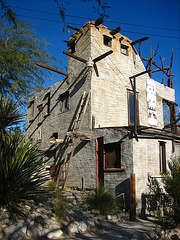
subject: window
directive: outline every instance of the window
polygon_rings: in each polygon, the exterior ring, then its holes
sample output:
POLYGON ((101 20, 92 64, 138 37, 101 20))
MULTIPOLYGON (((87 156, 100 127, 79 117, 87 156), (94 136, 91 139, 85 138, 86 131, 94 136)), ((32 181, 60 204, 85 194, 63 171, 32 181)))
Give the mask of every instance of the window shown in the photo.
POLYGON ((166 171, 166 143, 164 142, 159 142, 159 158, 160 170, 160 174, 164 174, 166 171))
POLYGON ((112 45, 112 38, 105 35, 103 36, 104 38, 104 45, 107 46, 111 47, 112 45))
POLYGON ((70 50, 70 54, 71 52, 73 54, 75 51, 75 40, 74 40, 68 44, 70 50))
POLYGON ((43 107, 44 106, 40 105, 38 107, 38 124, 41 124, 42 122, 42 113, 43 107))
POLYGON ((38 142, 40 142, 42 138, 42 132, 41 128, 42 118, 43 105, 42 104, 38 106, 38 125, 37 134, 37 138, 38 142))
POLYGON ((47 93, 46 98, 46 115, 49 115, 50 113, 50 93, 47 93))
POLYGON ((29 105, 30 111, 30 120, 28 121, 32 121, 34 117, 34 101, 35 100, 31 101, 29 105))
MULTIPOLYGON (((134 119, 135 115, 134 106, 134 93, 132 92, 128 92, 128 113, 129 117, 128 122, 129 120, 129 125, 134 125, 134 119)), ((138 96, 136 93, 136 110, 137 124, 139 124, 139 117, 138 102, 138 96)))
POLYGON ((163 114, 164 126, 166 130, 171 131, 177 133, 178 129, 177 131, 176 115, 175 103, 167 101, 168 100, 163 100, 163 114))
POLYGON ((69 109, 69 91, 66 92, 60 95, 60 113, 61 113, 69 109))
POLYGON ((128 49, 129 47, 123 44, 121 44, 121 53, 127 56, 129 55, 128 49))
POLYGON ((41 126, 38 127, 37 136, 37 140, 40 141, 41 141, 42 137, 41 126))
POLYGON ((105 169, 112 169, 121 168, 121 143, 119 142, 115 142, 117 143, 104 144, 104 158, 105 164, 104 162, 105 169))
POLYGON ((53 138, 54 140, 58 139, 58 132, 54 132, 53 134, 53 138))

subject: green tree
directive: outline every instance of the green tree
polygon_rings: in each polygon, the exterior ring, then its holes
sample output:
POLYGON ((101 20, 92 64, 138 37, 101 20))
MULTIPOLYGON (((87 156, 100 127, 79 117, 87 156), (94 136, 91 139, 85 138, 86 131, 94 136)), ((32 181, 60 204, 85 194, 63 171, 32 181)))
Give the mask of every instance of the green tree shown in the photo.
POLYGON ((16 15, 14 11, 12 11, 12 10, 4 0, 0 0, 1 7, 4 12, 3 16, 2 14, 2 19, 6 19, 10 22, 11 22, 15 25, 17 24, 16 19, 16 15))
POLYGON ((0 28, 1 33, 0 36, 0 91, 2 95, 9 96, 9 95, 19 100, 31 93, 33 93, 38 90, 42 87, 44 83, 44 79, 49 76, 49 71, 44 71, 35 64, 39 62, 52 66, 52 62, 56 59, 52 57, 48 51, 47 44, 45 41, 40 40, 36 38, 35 34, 31 29, 31 25, 27 23, 23 22, 17 22, 17 26, 13 26, 7 27, 5 23, 1 21, 0 28))

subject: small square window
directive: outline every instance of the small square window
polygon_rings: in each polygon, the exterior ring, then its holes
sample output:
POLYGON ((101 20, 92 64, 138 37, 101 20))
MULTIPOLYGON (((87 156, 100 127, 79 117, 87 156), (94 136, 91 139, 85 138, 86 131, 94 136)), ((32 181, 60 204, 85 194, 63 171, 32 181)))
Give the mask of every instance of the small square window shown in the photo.
POLYGON ((58 139, 58 132, 54 132, 53 134, 53 138, 54 140, 58 139))
POLYGON ((107 46, 111 47, 112 45, 112 38, 105 35, 103 36, 104 38, 104 45, 107 46))
POLYGON ((123 44, 121 44, 121 53, 127 56, 129 55, 128 49, 129 47, 123 44))
POLYGON ((117 143, 104 144, 105 163, 105 169, 116 169, 116 168, 120 169, 121 167, 121 143, 119 142, 115 142, 117 143))
POLYGON ((60 113, 61 113, 69 109, 69 91, 66 92, 60 95, 60 113))

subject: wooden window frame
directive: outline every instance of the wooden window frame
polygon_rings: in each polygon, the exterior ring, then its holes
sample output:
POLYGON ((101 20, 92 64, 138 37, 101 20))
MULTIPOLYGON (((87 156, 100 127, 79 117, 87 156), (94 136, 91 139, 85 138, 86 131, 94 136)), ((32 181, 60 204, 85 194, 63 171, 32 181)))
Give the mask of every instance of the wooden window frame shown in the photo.
POLYGON ((32 122, 34 119, 34 100, 32 100, 29 105, 30 111, 30 115, 29 122, 32 122))
POLYGON ((103 35, 103 43, 105 46, 112 47, 112 38, 106 35, 103 35))
MULTIPOLYGON (((103 164, 104 172, 109 172, 124 171, 125 169, 126 168, 122 168, 122 142, 112 142, 114 143, 103 144, 103 164), (108 148, 108 146, 111 148, 114 148, 116 151, 119 146, 119 156, 118 154, 119 159, 114 160, 116 161, 119 161, 119 166, 117 167, 107 167, 107 156, 108 152, 107 152, 106 148, 108 148), (110 146, 111 144, 111 147, 110 146)), ((117 158, 117 153, 116 156, 117 158)))
POLYGON ((126 56, 129 56, 129 46, 128 46, 124 44, 120 43, 121 51, 122 54, 126 56))
POLYGON ((50 115, 50 92, 46 94, 46 116, 50 115))
MULTIPOLYGON (((134 96, 134 92, 129 90, 128 91, 128 125, 130 126, 134 126, 134 123, 131 123, 130 118, 130 108, 129 95, 132 94, 133 94, 133 98, 134 96)), ((136 111, 137 119, 137 125, 139 125, 139 95, 136 91, 136 109, 137 113, 136 111)))
POLYGON ((69 95, 69 91, 67 91, 63 93, 60 95, 60 113, 62 113, 70 109, 69 104, 69 99, 70 101, 69 97, 70 99, 69 95), (64 102, 64 106, 63 104, 64 102))
POLYGON ((38 106, 38 124, 39 126, 42 122, 43 116, 43 105, 42 104, 38 106))
POLYGON ((159 163, 160 173, 161 175, 165 174, 167 169, 166 158, 166 142, 160 141, 159 142, 159 163))

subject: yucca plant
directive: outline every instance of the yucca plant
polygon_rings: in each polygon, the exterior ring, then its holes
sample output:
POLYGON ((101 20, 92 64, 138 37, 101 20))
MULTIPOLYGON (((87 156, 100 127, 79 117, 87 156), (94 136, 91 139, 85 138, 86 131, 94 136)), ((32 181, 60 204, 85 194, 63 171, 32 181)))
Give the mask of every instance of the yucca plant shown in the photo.
POLYGON ((84 202, 86 206, 87 204, 88 209, 91 209, 98 210, 100 214, 106 214, 114 212, 116 209, 116 203, 114 194, 108 189, 103 186, 100 186, 100 187, 89 194, 84 202))
POLYGON ((25 116, 25 115, 20 113, 21 105, 20 107, 18 102, 14 102, 11 98, 6 98, 1 95, 0 96, 0 134, 5 135, 7 134, 8 130, 8 128, 18 124, 22 122, 22 120, 25 116))
POLYGON ((0 145, 0 207, 2 208, 6 207, 10 211, 20 210, 23 203, 25 204, 32 203, 32 199, 35 203, 41 201, 42 203, 44 197, 46 193, 46 189, 44 186, 45 181, 48 179, 47 174, 44 168, 42 157, 37 148, 30 142, 25 143, 21 136, 17 135, 6 136, 6 142, 1 134, 0 145))

